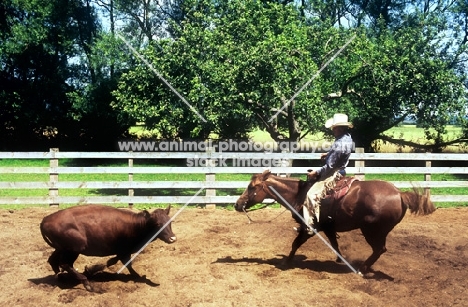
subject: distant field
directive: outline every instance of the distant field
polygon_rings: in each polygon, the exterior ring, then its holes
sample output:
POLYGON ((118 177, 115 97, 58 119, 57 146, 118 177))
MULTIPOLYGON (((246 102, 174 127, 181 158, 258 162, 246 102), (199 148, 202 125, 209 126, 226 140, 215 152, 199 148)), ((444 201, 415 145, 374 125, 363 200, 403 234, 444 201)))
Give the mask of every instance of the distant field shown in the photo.
MULTIPOLYGON (((397 127, 392 128, 385 132, 385 135, 398 139, 424 144, 428 143, 424 131, 424 129, 416 127, 416 125, 402 125, 397 127)), ((410 152, 414 149, 406 146, 400 147, 394 144, 386 143, 381 141, 377 141, 379 148, 378 152, 410 152)), ((249 134, 250 139, 257 142, 268 142, 273 141, 269 134, 262 130, 257 130, 249 134)), ((446 138, 450 140, 456 138, 462 131, 460 127, 456 126, 447 126, 447 131, 446 138)), ((447 152, 468 152, 468 145, 456 145, 447 147, 444 151, 447 152)), ((304 141, 319 141, 324 139, 324 133, 319 133, 319 134, 307 136, 304 141)))
MULTIPOLYGON (((395 127, 384 133, 391 137, 398 139, 403 139, 408 141, 412 141, 420 144, 424 144, 429 143, 426 138, 424 131, 424 129, 416 127, 415 125, 400 125, 402 126, 395 127)), ((404 146, 405 147, 400 147, 394 144, 386 144, 379 140, 379 152, 411 152, 412 148, 404 146)), ((448 141, 456 138, 460 135, 462 131, 461 127, 451 125, 446 127, 447 131, 445 137, 448 141)), ((445 152, 468 152, 468 148, 466 144, 461 144, 459 145, 449 146, 443 150, 445 152)))

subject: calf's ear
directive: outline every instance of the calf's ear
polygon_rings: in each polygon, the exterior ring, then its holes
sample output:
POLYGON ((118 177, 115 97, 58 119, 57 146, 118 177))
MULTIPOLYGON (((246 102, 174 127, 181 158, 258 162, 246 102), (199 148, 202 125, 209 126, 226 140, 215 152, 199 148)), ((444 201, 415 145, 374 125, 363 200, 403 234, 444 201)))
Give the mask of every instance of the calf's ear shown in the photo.
POLYGON ((170 203, 166 209, 165 208, 165 212, 168 216, 169 215, 171 206, 170 203))

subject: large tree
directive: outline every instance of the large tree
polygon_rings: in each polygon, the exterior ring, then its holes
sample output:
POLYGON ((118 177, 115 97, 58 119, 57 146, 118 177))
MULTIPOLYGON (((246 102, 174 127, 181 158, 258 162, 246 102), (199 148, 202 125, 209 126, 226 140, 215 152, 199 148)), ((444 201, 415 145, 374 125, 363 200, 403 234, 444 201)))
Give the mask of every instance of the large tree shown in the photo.
POLYGON ((170 40, 143 51, 146 58, 187 98, 190 103, 207 121, 202 120, 163 84, 155 73, 144 64, 137 69, 124 75, 116 93, 116 108, 152 125, 160 131, 165 131, 164 137, 187 136, 202 132, 201 136, 205 137, 214 132, 221 137, 242 137, 255 127, 265 128, 275 140, 298 140, 307 132, 316 131, 325 116, 325 111, 320 105, 321 87, 319 82, 301 92, 295 99, 290 100, 299 90, 318 70, 318 65, 323 64, 343 41, 344 35, 332 27, 306 26, 294 8, 256 2, 230 1, 206 6, 202 11, 192 11, 179 29, 176 40, 170 40), (171 130, 168 123, 174 123, 171 130))
MULTIPOLYGON (((305 18, 291 5, 286 6, 269 3, 230 1, 216 4, 206 1, 202 10, 192 11, 181 25, 176 40, 168 40, 161 46, 145 49, 145 55, 175 86, 208 121, 204 122, 174 95, 145 64, 125 75, 116 92, 116 108, 150 124, 168 137, 198 135, 205 137, 213 131, 222 137, 243 136, 254 127, 265 128, 275 140, 298 140, 309 132, 322 129, 324 120, 335 112, 348 112, 355 123, 354 135, 358 145, 372 151, 372 141, 384 137, 383 132, 402 122, 404 118, 413 117, 427 130, 427 136, 440 145, 445 125, 457 115, 463 115, 465 94, 462 75, 456 71, 444 52, 443 44, 447 44, 444 16, 434 12, 420 12, 388 14, 388 18, 377 18, 375 10, 368 11, 366 19, 373 27, 365 27, 364 22, 359 28, 335 27, 337 20, 324 15, 343 16, 335 13, 319 14, 319 18, 305 18), (334 59, 330 57, 354 34, 358 35, 353 42, 334 59), (312 79, 311 83, 296 97, 302 86, 312 79), (329 59, 333 60, 321 73, 317 74, 329 59)), ((394 2, 391 12, 402 4, 394 2)))
POLYGON ((33 145, 37 145, 45 139, 55 138, 57 127, 62 125, 66 117, 66 113, 70 106, 67 95, 71 87, 69 82, 73 77, 73 72, 68 65, 68 60, 76 53, 73 38, 79 30, 77 25, 71 25, 68 17, 72 16, 78 8, 75 1, 66 6, 56 2, 38 0, 24 1, 19 0, 3 2, 2 29, 0 43, 0 101, 2 105, 0 109, 0 133, 1 143, 4 148, 29 148, 33 145))
POLYGON ((46 150, 50 147, 59 147, 63 150, 70 149, 78 150, 111 148, 115 146, 115 138, 129 128, 117 120, 117 114, 110 108, 111 92, 115 87, 116 79, 109 70, 113 64, 105 61, 110 56, 103 56, 105 52, 116 54, 109 47, 103 48, 105 40, 101 39, 99 22, 94 8, 90 0, 54 1, 33 0, 31 1, 16 0, 2 3, 0 22, 0 93, 2 107, 0 109, 0 140, 3 149, 46 150))

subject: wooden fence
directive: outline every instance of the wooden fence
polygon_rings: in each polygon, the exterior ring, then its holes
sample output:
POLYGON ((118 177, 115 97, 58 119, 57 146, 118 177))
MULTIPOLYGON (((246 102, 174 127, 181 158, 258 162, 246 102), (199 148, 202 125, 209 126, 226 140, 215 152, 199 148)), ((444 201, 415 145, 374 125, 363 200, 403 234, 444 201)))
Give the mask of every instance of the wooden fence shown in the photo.
MULTIPOLYGON (((244 173, 249 175, 263 172, 267 168, 277 174, 305 175, 307 167, 287 166, 290 161, 303 161, 312 165, 319 166, 320 153, 292 153, 200 152, 61 152, 53 150, 49 152, 0 152, 0 159, 48 159, 49 167, 0 167, 0 185, 0 189, 44 189, 49 192, 43 196, 20 197, 0 196, 0 204, 74 204, 97 203, 117 204, 160 203, 184 203, 209 205, 220 204, 233 204, 248 185, 248 181, 220 181, 215 179, 218 174, 244 173), (128 167, 98 167, 62 166, 61 159, 72 159, 77 162, 81 159, 124 159, 128 161, 128 167), (165 174, 205 174, 203 181, 134 181, 134 174, 165 174), (64 174, 126 174, 128 181, 65 181, 60 178, 64 174), (135 189, 189 189, 195 191, 192 196, 134 196, 135 189), (100 194, 96 196, 63 196, 61 192, 67 189, 96 189, 102 192, 106 190, 121 189, 125 192, 126 196, 100 194), (187 165, 174 167, 164 166, 133 166, 135 160, 185 159, 187 165), (49 181, 3 181, 1 174, 29 174, 48 175, 49 181), (216 189, 232 190, 232 196, 221 196, 216 194, 216 189)), ((434 161, 451 161, 456 165, 468 160, 468 154, 397 153, 364 153, 357 149, 351 156, 347 172, 365 179, 365 174, 421 174, 421 181, 390 181, 399 188, 407 188, 416 187, 424 189, 429 192, 431 188, 468 188, 468 181, 431 181, 431 174, 445 174, 468 175, 468 166, 431 166, 434 161), (406 165, 408 161, 419 161, 421 166, 395 166, 400 162, 406 165), (394 166, 379 166, 380 161, 393 161, 394 166)), ((437 195, 432 193, 431 197, 434 202, 466 202, 467 195, 437 195)))

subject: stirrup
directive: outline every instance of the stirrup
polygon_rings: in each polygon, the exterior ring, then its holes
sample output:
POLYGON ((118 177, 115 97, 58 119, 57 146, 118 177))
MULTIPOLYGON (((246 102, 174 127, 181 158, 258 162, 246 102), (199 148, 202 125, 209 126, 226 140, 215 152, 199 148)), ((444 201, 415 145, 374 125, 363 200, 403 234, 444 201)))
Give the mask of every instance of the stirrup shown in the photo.
POLYGON ((311 236, 315 234, 317 231, 314 227, 310 226, 307 226, 307 231, 308 235, 312 235, 311 236))
MULTIPOLYGON (((313 235, 317 232, 317 228, 316 230, 315 228, 311 226, 307 226, 306 230, 309 235, 313 235)), ((300 232, 300 227, 293 227, 293 230, 298 233, 300 232)))

